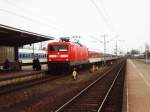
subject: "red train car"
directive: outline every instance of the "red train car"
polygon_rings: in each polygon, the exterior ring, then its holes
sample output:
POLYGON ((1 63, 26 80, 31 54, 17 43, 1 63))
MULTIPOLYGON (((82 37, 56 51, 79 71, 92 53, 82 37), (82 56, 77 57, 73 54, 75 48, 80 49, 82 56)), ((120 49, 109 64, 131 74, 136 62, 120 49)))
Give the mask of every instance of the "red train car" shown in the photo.
POLYGON ((72 67, 77 66, 79 65, 88 63, 89 59, 88 61, 89 56, 88 52, 88 48, 84 46, 77 42, 73 42, 65 41, 66 42, 60 41, 62 42, 53 42, 48 44, 48 51, 47 55, 48 61, 48 71, 54 71, 60 69, 58 70, 63 69, 65 69, 65 67, 70 67, 68 68, 72 67))
POLYGON ((95 51, 89 51, 89 58, 102 58, 103 56, 103 54, 95 51))

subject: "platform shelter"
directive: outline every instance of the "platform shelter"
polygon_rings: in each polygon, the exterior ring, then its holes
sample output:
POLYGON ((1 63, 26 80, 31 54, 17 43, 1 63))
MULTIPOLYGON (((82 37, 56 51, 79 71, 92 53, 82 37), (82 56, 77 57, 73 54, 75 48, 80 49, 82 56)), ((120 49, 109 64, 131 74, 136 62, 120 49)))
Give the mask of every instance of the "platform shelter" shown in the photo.
POLYGON ((15 28, 8 26, 0 24, 0 64, 1 64, 3 60, 4 62, 4 58, 8 58, 7 57, 14 61, 18 60, 18 47, 29 44, 45 41, 49 40, 53 40, 54 38, 55 37, 47 36, 43 35, 27 31, 16 28, 15 28))

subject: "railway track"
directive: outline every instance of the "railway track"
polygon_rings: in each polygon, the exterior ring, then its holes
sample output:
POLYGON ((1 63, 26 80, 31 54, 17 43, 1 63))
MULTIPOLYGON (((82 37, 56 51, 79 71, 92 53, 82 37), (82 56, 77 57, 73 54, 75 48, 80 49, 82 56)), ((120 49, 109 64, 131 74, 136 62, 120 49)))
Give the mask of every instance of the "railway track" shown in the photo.
POLYGON ((107 99, 112 89, 113 89, 117 79, 124 69, 125 66, 125 62, 121 62, 120 64, 116 65, 113 69, 108 71, 101 76, 95 81, 88 86, 80 92, 67 102, 63 105, 54 111, 57 112, 98 112, 102 111, 104 106, 105 102, 107 102, 107 99))
POLYGON ((63 73, 60 77, 60 75, 52 76, 54 75, 46 75, 46 72, 42 71, 43 72, 32 73, 18 76, 6 78, 0 79, 0 95, 6 94, 12 92, 17 91, 17 90, 26 88, 34 85, 43 83, 47 81, 56 80, 54 79, 60 78, 64 76, 63 73))
POLYGON ((2 95, 12 92, 22 89, 33 86, 39 84, 43 83, 48 81, 57 79, 57 78, 61 76, 51 76, 47 75, 43 72, 40 73, 32 74, 30 74, 21 76, 12 78, 10 78, 3 80, 0 81, 0 95, 2 95))

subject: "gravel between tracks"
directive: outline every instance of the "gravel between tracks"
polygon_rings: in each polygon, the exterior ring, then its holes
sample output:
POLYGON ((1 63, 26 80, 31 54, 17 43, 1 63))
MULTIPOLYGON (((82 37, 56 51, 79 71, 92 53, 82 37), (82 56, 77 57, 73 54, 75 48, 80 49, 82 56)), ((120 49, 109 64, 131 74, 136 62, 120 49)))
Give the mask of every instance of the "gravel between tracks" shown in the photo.
MULTIPOLYGON (((86 82, 87 84, 89 80, 92 80, 99 76, 97 73, 92 74, 87 71, 85 73, 85 71, 79 73, 78 78, 76 81, 72 80, 71 75, 67 75, 62 78, 57 79, 50 82, 45 83, 25 89, 5 95, 0 96, 0 111, 3 112, 52 112, 49 110, 54 110, 68 100, 69 97, 73 97, 70 95, 74 95, 71 93, 77 93, 86 82)), ((98 72, 100 72, 109 67, 105 67, 105 68, 102 69, 102 68, 97 71, 98 72)))

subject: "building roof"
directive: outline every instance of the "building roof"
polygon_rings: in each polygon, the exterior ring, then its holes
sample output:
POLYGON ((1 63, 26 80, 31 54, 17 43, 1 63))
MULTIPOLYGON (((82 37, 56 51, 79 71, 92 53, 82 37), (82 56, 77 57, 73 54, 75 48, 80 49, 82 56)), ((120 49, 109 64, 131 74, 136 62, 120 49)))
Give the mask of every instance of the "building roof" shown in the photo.
POLYGON ((52 40, 55 38, 53 37, 47 36, 35 33, 34 33, 27 31, 19 29, 4 25, 0 24, 0 46, 21 46, 23 45, 35 43, 43 41, 52 40))

